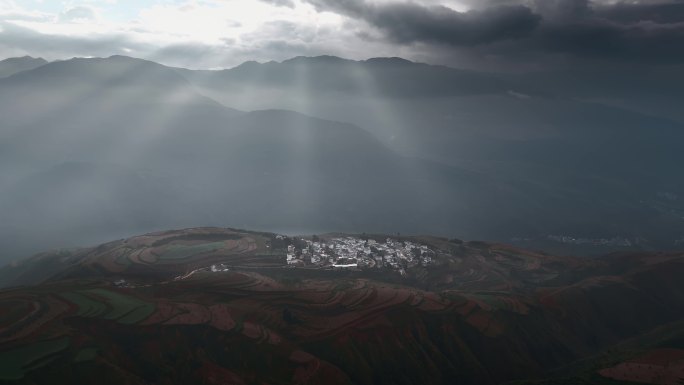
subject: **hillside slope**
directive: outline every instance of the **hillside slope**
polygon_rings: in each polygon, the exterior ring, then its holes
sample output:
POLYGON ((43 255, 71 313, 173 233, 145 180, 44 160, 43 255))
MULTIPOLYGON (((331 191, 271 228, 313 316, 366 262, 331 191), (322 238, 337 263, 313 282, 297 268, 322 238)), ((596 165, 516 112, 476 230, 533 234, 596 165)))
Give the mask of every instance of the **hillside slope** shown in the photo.
POLYGON ((614 359, 621 359, 620 344, 682 319, 684 259, 681 254, 617 255, 595 260, 551 256, 494 244, 466 243, 430 237, 400 237, 397 241, 424 245, 434 252, 431 265, 410 267, 403 275, 380 269, 341 271, 313 268, 286 268, 287 245, 298 240, 273 234, 214 228, 201 228, 157 233, 116 241, 95 248, 44 254, 2 270, 2 277, 41 284, 0 291, 0 379, 9 383, 39 383, 49 378, 66 383, 104 377, 108 383, 252 383, 363 384, 434 383, 497 384, 505 381, 539 379, 568 364, 607 350, 614 359))
POLYGON ((35 58, 26 56, 24 57, 10 58, 0 61, 0 78, 11 76, 20 72, 34 69, 48 63, 47 61, 41 58, 35 58))

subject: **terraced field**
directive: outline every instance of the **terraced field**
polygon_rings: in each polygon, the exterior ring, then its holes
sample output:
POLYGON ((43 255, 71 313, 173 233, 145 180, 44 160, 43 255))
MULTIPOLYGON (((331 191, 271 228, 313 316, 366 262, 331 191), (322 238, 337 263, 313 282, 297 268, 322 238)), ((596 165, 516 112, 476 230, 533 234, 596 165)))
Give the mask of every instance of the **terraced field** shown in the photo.
POLYGON ((88 276, 107 277, 122 276, 129 277, 134 276, 151 278, 156 282, 161 279, 169 279, 215 263, 224 263, 241 266, 250 266, 250 262, 257 261, 261 264, 281 266, 285 263, 278 258, 269 257, 273 253, 267 246, 274 235, 215 228, 197 228, 186 230, 155 233, 113 242, 91 249, 76 250, 69 252, 62 250, 52 253, 47 253, 10 265, 0 270, 0 281, 7 281, 6 285, 22 285, 39 283, 43 281, 83 277, 88 276), (49 273, 35 274, 36 270, 40 270, 47 259, 55 264, 49 273))
MULTIPOLYGON (((100 383, 135 384, 205 383, 210 384, 351 384, 443 383, 495 384, 513 380, 539 378, 575 360, 581 360, 663 325, 680 320, 684 314, 684 257, 680 254, 612 256, 603 260, 581 260, 526 252, 499 245, 455 244, 442 239, 421 238, 437 251, 435 266, 410 269, 405 277, 374 272, 290 269, 269 261, 279 257, 271 235, 222 229, 193 229, 145 235, 59 256, 66 266, 40 284, 0 291, 0 384, 81 383, 84 378, 100 383), (199 268, 216 263, 232 263, 229 271, 213 272, 199 268)), ((622 375, 621 367, 607 372, 622 375)))
MULTIPOLYGON (((319 339, 334 335, 340 330, 362 326, 390 307, 405 306, 428 312, 443 311, 450 305, 431 293, 423 293, 407 288, 393 288, 372 285, 365 281, 354 281, 348 291, 336 290, 331 282, 316 282, 301 290, 290 291, 272 279, 255 274, 228 273, 221 277, 208 279, 213 294, 200 293, 194 294, 188 290, 206 282, 204 277, 194 277, 189 281, 171 283, 161 288, 144 292, 127 289, 119 289, 97 283, 79 285, 78 290, 62 284, 48 285, 27 293, 5 292, 0 297, 0 306, 14 311, 1 313, 0 321, 7 326, 0 331, 3 357, 13 357, 3 361, 0 380, 22 380, 27 371, 36 370, 53 361, 42 358, 62 352, 62 362, 80 362, 107 359, 96 353, 110 350, 105 346, 98 346, 97 335, 75 335, 68 321, 73 319, 98 321, 98 325, 120 324, 148 329, 155 326, 171 329, 181 326, 205 326, 222 332, 244 336, 255 344, 290 345, 276 330, 287 330, 290 337, 299 340, 319 339), (290 324, 282 315, 285 308, 291 308, 297 321, 290 324), (224 302, 212 298, 214 294, 235 299, 224 302), (161 292, 178 293, 163 299, 158 298, 161 292), (304 314, 314 309, 313 315, 304 314)), ((319 370, 330 368, 308 353, 288 347, 293 365, 301 369, 292 375, 296 378, 314 378, 319 370)))

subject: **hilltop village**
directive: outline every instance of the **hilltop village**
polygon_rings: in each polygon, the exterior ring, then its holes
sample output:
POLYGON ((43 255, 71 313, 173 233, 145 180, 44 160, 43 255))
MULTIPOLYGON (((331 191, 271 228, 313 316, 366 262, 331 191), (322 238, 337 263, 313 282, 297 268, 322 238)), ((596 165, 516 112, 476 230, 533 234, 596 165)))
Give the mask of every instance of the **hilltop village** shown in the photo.
MULTIPOLYGON (((372 239, 365 239, 353 237, 341 237, 325 240, 315 238, 311 240, 305 239, 288 240, 286 261, 289 266, 296 267, 327 267, 335 269, 363 269, 388 268, 396 271, 403 275, 407 273, 405 269, 417 266, 427 266, 432 263, 434 252, 428 246, 418 244, 408 241, 399 241, 388 238, 383 242, 372 239)), ((278 236, 280 241, 287 241, 286 237, 278 236)))

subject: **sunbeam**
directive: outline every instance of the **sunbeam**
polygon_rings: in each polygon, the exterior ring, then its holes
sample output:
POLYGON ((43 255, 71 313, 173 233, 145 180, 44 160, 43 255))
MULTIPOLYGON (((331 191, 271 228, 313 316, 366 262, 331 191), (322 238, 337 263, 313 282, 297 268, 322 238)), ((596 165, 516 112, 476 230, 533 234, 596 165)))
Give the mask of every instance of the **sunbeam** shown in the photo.
POLYGON ((435 384, 603 384, 611 383, 680 384, 684 373, 684 252, 684 150, 684 4, 677 0, 63 0, 0 0, 0 383, 9 385, 50 384, 299 384, 316 385, 435 384))

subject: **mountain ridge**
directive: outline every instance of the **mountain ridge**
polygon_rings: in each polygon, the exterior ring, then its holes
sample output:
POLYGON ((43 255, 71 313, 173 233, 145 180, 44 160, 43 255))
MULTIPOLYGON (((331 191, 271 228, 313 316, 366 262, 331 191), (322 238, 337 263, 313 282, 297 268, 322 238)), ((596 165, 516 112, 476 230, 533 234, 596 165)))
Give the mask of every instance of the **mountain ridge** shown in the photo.
MULTIPOLYGON (((684 140, 684 129, 674 123, 595 104, 533 95, 510 95, 510 85, 466 76, 467 83, 493 90, 494 94, 442 95, 439 90, 419 98, 393 98, 390 94, 412 92, 409 82, 420 82, 421 73, 448 89, 468 91, 427 67, 389 58, 373 62, 349 62, 352 70, 333 71, 323 58, 321 65, 271 64, 266 70, 275 72, 260 81, 232 74, 239 83, 197 82, 205 73, 182 71, 143 60, 117 56, 107 58, 77 59, 49 64, 0 80, 0 111, 4 118, 0 133, 0 190, 20 189, 22 181, 66 163, 116 164, 133 171, 148 170, 155 175, 141 191, 150 192, 138 201, 151 203, 150 211, 178 215, 146 228, 140 228, 139 203, 116 200, 117 194, 105 194, 108 203, 129 213, 134 231, 201 225, 228 225, 272 230, 292 225, 313 231, 352 231, 361 228, 376 232, 426 233, 512 242, 555 250, 585 249, 594 254, 621 248, 648 249, 673 247, 684 233, 681 199, 684 186, 675 169, 682 156, 677 144, 684 140), (154 200, 160 189, 152 180, 174 180, 169 208, 154 200), (278 76, 281 71, 304 74, 298 79, 278 76), (178 207, 186 207, 197 215, 178 214, 178 207)), ((99 237, 83 238, 81 232, 48 234, 43 239, 65 239, 64 245, 89 243, 131 232, 99 225, 110 222, 103 207, 88 213, 81 223, 70 223, 68 211, 78 212, 69 196, 93 192, 87 201, 96 203, 97 179, 84 173, 78 184, 89 187, 77 192, 57 183, 6 195, 0 205, 6 218, 28 213, 25 225, 5 224, 4 242, 24 244, 6 248, 13 255, 34 243, 16 232, 31 233, 33 219, 40 228, 43 219, 65 223, 51 232, 77 228, 100 229, 99 237), (61 215, 47 219, 34 209, 48 204, 52 188, 64 198, 61 215), (32 197, 38 200, 10 201, 9 196, 32 197)), ((125 193, 113 180, 108 191, 125 193)), ((59 244, 47 243, 30 251, 59 244)))
POLYGON ((28 55, 21 57, 14 57, 5 59, 0 62, 0 78, 8 77, 21 72, 34 69, 39 67, 48 63, 47 61, 41 58, 34 58, 28 55))

